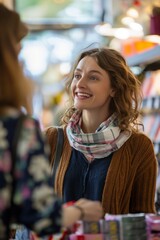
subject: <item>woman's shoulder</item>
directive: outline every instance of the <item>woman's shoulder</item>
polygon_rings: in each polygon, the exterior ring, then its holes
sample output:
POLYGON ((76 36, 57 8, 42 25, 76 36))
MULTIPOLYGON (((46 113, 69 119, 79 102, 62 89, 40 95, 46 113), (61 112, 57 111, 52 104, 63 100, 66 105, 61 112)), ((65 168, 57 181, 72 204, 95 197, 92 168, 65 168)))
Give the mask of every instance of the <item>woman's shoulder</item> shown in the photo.
POLYGON ((128 149, 130 149, 132 153, 134 152, 138 154, 139 151, 139 153, 146 152, 151 152, 149 153, 153 152, 154 146, 153 148, 153 143, 147 134, 146 134, 142 132, 133 132, 131 135, 131 136, 126 143, 127 150, 128 149))
POLYGON ((20 114, 16 114, 18 115, 11 115, 1 116, 0 118, 0 122, 7 131, 12 135, 16 134, 23 130, 31 130, 37 128, 37 129, 39 128, 39 124, 38 120, 34 119, 32 116, 28 115, 20 114))
POLYGON ((62 128, 63 130, 63 132, 60 132, 64 134, 59 136, 64 137, 64 141, 66 142, 66 137, 67 139, 66 135, 66 131, 65 128, 67 127, 63 126, 49 126, 51 127, 46 127, 48 128, 44 129, 44 134, 47 140, 47 141, 49 144, 50 145, 53 147, 53 143, 55 146, 57 141, 58 135, 58 128, 62 128))
POLYGON ((144 142, 144 143, 148 143, 148 144, 152 142, 148 135, 146 133, 142 132, 134 132, 131 134, 130 141, 136 143, 134 144, 138 143, 137 144, 144 142))
POLYGON ((53 139, 57 138, 57 126, 50 126, 44 129, 44 133, 49 141, 51 140, 49 139, 53 139))
POLYGON ((45 127, 44 132, 47 137, 52 137, 50 136, 55 137, 57 136, 57 132, 58 128, 62 128, 64 133, 66 132, 66 126, 50 126, 46 128, 45 127))
POLYGON ((50 126, 46 128, 45 127, 44 132, 47 136, 56 134, 57 130, 57 127, 55 126, 50 126))

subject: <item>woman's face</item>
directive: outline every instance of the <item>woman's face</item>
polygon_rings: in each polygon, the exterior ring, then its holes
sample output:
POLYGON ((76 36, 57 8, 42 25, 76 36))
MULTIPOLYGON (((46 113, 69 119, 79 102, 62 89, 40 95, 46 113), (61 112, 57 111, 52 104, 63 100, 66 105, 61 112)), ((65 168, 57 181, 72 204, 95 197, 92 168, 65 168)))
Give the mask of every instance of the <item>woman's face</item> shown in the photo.
POLYGON ((110 78, 108 73, 98 65, 95 58, 88 56, 87 56, 82 59, 81 59, 76 68, 74 72, 74 75, 71 86, 72 95, 74 102, 74 107, 80 110, 84 110, 92 111, 94 110, 98 112, 102 110, 105 114, 108 109, 109 112, 109 104, 111 99, 114 95, 114 91, 111 86, 110 78))

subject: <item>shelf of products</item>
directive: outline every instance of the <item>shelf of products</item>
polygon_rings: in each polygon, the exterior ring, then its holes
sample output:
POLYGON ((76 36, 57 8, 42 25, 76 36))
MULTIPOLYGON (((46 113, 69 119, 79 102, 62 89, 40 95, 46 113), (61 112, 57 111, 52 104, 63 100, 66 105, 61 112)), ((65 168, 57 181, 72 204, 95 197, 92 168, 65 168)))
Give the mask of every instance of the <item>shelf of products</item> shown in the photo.
POLYGON ((135 66, 139 66, 144 69, 143 70, 142 89, 143 94, 142 111, 142 121, 144 125, 144 132, 149 136, 152 141, 154 145, 155 153, 156 154, 159 165, 159 171, 157 179, 157 197, 160 191, 160 45, 157 46, 156 46, 152 49, 142 53, 126 59, 128 64, 132 67, 135 66))
MULTIPOLYGON (((96 222, 96 221, 89 222, 85 221, 78 221, 72 228, 64 230, 60 234, 43 238, 40 239, 43 240, 81 240, 105 240, 103 239, 112 240, 132 240, 130 239, 139 240, 148 240, 159 239, 160 235, 160 216, 153 214, 146 214, 141 213, 137 214, 133 214, 115 215, 106 214, 104 219, 96 222)), ((33 232, 31 236, 33 240, 40 240, 33 232)))
MULTIPOLYGON (((142 112, 144 128, 145 133, 149 136, 154 144, 155 148, 155 152, 157 156, 159 156, 159 155, 160 151, 160 70, 156 70, 154 71, 148 71, 145 73, 142 85, 143 96, 144 96, 142 107, 142 112)), ((159 162, 160 161, 159 157, 158 158, 159 162)))

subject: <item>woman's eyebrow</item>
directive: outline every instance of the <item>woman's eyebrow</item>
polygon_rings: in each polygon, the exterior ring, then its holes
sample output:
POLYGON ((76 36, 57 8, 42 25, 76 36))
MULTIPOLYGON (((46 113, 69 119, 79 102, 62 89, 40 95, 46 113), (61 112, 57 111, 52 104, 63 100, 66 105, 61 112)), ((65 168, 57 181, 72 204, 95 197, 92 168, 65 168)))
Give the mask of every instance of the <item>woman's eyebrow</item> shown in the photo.
POLYGON ((97 73, 101 75, 103 74, 99 71, 97 70, 92 70, 88 72, 93 73, 97 73))
MULTIPOLYGON (((97 70, 90 70, 89 73, 97 73, 101 75, 103 74, 99 71, 97 70)), ((78 68, 76 68, 75 71, 79 71, 82 72, 82 70, 78 68)))
POLYGON ((81 69, 77 68, 76 67, 75 71, 83 71, 81 69))

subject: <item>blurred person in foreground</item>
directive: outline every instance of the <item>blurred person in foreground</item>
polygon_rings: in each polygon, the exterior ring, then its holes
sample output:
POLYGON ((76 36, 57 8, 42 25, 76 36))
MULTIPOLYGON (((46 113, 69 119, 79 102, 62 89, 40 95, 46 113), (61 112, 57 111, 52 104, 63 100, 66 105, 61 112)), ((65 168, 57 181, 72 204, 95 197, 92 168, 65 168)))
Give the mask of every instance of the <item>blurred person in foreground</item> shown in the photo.
MULTIPOLYGON (((79 55, 67 80, 66 85, 70 98, 70 106, 63 116, 64 144, 62 154, 56 175, 54 188, 57 194, 62 198, 64 202, 71 201, 75 201, 85 196, 88 199, 101 201, 103 207, 104 213, 114 214, 143 213, 155 213, 155 195, 157 172, 157 163, 152 142, 144 133, 140 121, 140 108, 142 99, 140 82, 134 75, 121 54, 117 51, 113 49, 103 47, 99 48, 87 49, 79 55)), ((54 163, 55 143, 57 139, 57 128, 50 126, 46 131, 51 150, 51 165, 54 163)))
POLYGON ((9 226, 13 223, 23 224, 34 231, 41 236, 59 232, 62 226, 70 226, 76 221, 82 218, 87 221, 94 220, 98 220, 102 215, 102 209, 100 203, 82 199, 78 201, 72 206, 65 207, 60 199, 55 196, 53 192, 53 188, 51 184, 49 164, 48 159, 49 150, 41 133, 38 121, 31 117, 32 114, 31 99, 33 87, 33 83, 24 77, 23 72, 18 60, 18 55, 20 48, 20 41, 27 33, 27 28, 21 21, 19 15, 15 12, 6 8, 3 4, 0 3, 0 240, 4 240, 8 239, 10 228, 9 226), (21 111, 22 106, 28 114, 23 115, 21 111))

